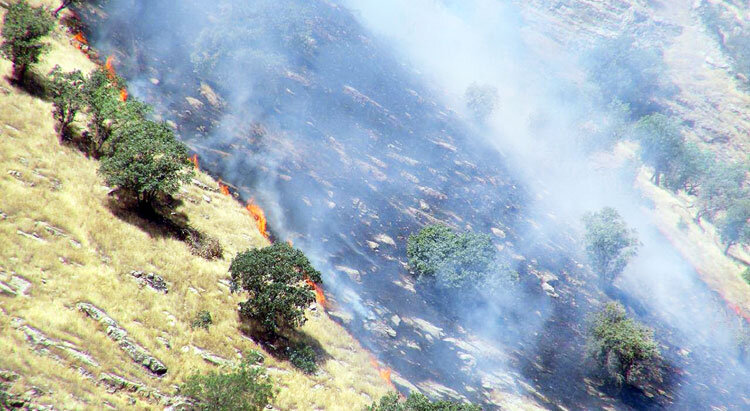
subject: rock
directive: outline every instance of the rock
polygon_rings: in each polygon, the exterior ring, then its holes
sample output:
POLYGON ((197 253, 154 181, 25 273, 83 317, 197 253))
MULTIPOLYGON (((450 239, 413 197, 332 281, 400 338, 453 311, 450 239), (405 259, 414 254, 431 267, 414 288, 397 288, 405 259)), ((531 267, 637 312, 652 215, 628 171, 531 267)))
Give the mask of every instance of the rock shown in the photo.
POLYGON ((397 315, 395 313, 392 317, 391 315, 391 321, 395 327, 397 327, 399 326, 401 322, 401 318, 397 315))
MULTIPOLYGON (((30 326, 21 318, 13 318, 11 325, 26 336, 27 341, 42 353, 50 353, 50 350, 54 350, 87 365, 94 367, 99 367, 98 362, 89 355, 70 342, 56 340, 46 335, 40 330, 30 326)), ((58 360, 62 360, 61 356, 56 356, 58 360)))
POLYGON ((426 334, 425 336, 428 340, 435 339, 441 339, 444 335, 442 328, 436 326, 432 324, 425 320, 418 318, 415 317, 411 318, 404 318, 403 321, 404 323, 424 332, 426 334))
POLYGON ((35 233, 28 233, 21 230, 17 230, 17 234, 30 239, 43 243, 46 242, 45 240, 40 237, 35 233))
POLYGON ((195 346, 191 346, 194 353, 201 356, 205 361, 214 365, 221 366, 230 366, 234 364, 234 362, 226 359, 217 355, 195 346))
POLYGON ((386 234, 378 234, 378 235, 374 237, 374 239, 377 243, 386 244, 390 245, 395 247, 396 245, 395 241, 392 238, 386 234))
POLYGON ((199 110, 203 109, 204 105, 201 101, 195 98, 191 97, 186 97, 185 99, 190 106, 195 110, 199 110))
POLYGON ((359 282, 361 281, 361 276, 359 271, 355 269, 349 267, 338 265, 334 267, 334 268, 339 271, 344 273, 348 276, 354 281, 359 282))
POLYGON ((430 206, 425 201, 420 199, 419 202, 419 206, 421 210, 425 212, 429 212, 430 210, 430 206))
POLYGON ((130 358, 135 362, 146 368, 153 373, 159 376, 164 375, 168 370, 166 366, 160 361, 151 355, 147 350, 131 341, 127 337, 127 331, 119 326, 116 321, 107 315, 104 311, 89 303, 79 302, 76 306, 81 311, 104 326, 106 334, 114 341, 117 342, 120 348, 127 353, 130 358))
POLYGON ((17 294, 11 286, 1 281, 0 282, 0 295, 2 295, 11 297, 15 297, 18 295, 17 294))
POLYGON ((147 285, 151 288, 159 292, 166 294, 168 293, 168 286, 165 280, 160 276, 156 274, 152 273, 146 273, 142 271, 131 271, 130 275, 136 278, 141 287, 147 285))
POLYGON ((367 240, 366 242, 369 248, 373 250, 373 251, 377 251, 379 248, 379 244, 376 242, 367 240))
POLYGON ((10 278, 8 285, 14 289, 17 294, 28 295, 28 291, 32 288, 32 283, 23 277, 15 275, 10 278))
POLYGON ((12 371, 8 370, 4 370, 0 369, 0 380, 7 383, 11 383, 14 382, 20 378, 20 375, 12 371))
POLYGON ((207 196, 208 195, 203 195, 202 197, 205 202, 210 203, 212 202, 211 197, 207 196))
POLYGON ((506 236, 506 235, 504 231, 498 228, 494 227, 492 227, 491 230, 492 233, 496 236, 500 238, 505 238, 506 236))

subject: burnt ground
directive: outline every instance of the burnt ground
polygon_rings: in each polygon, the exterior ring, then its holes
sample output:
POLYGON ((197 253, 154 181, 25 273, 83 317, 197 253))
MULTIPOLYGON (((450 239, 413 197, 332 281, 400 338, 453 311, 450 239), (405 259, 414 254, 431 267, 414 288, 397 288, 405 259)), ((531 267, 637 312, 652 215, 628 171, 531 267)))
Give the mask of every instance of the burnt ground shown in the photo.
MULTIPOLYGON (((710 405, 743 408, 748 379, 733 353, 712 348, 708 332, 701 347, 649 311, 648 298, 615 288, 603 291, 593 276, 577 262, 579 252, 570 228, 554 220, 535 217, 532 187, 524 187, 505 164, 503 154, 485 144, 477 130, 442 105, 422 80, 394 57, 389 49, 370 37, 344 9, 313 0, 300 17, 316 45, 311 52, 303 43, 285 43, 286 63, 282 67, 253 64, 215 73, 194 70, 190 54, 199 31, 211 24, 183 25, 180 20, 191 13, 190 5, 164 12, 161 5, 143 5, 122 10, 104 8, 109 14, 81 11, 95 46, 118 57, 118 72, 129 80, 131 93, 155 106, 160 116, 174 121, 182 139, 200 156, 201 166, 235 187, 243 199, 255 198, 266 210, 276 239, 290 239, 320 266, 333 307, 331 313, 398 375, 393 380, 403 392, 416 387, 433 395, 464 396, 494 409, 507 404, 497 399, 496 390, 530 397, 545 407, 586 408, 706 408, 710 405), (405 244, 409 234, 434 221, 462 229, 491 233, 502 255, 520 274, 519 286, 475 303, 466 302, 472 297, 442 295, 414 282, 406 269, 405 244), (655 331, 666 357, 664 382, 645 391, 604 389, 592 367, 584 361, 585 316, 610 298, 618 299, 655 331)), ((704 287, 701 295, 683 295, 682 308, 733 323, 732 314, 704 287)), ((262 21, 268 34, 288 27, 272 19, 262 21)), ((226 17, 214 9, 205 12, 221 21, 226 17)))

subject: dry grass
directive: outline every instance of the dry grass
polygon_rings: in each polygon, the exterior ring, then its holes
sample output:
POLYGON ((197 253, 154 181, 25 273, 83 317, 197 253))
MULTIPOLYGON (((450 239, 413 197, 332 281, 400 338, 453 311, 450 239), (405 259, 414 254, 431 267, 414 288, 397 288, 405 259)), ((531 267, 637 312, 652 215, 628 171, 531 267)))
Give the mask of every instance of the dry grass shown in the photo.
MULTIPOLYGON (((191 226, 221 241, 225 257, 211 262, 190 254, 187 244, 115 217, 108 205, 108 191, 97 174, 97 163, 71 148, 60 145, 54 131, 50 104, 27 95, 7 84, 11 63, 0 58, 0 86, 12 91, 8 96, 0 92, 0 210, 8 216, 0 222, 0 280, 7 280, 11 272, 23 276, 33 283, 29 297, 0 297, 0 369, 9 369, 23 375, 13 392, 34 385, 44 390, 39 402, 65 409, 101 409, 104 400, 119 409, 158 408, 155 403, 134 396, 134 405, 126 394, 110 394, 95 382, 101 372, 112 372, 169 394, 189 373, 213 368, 191 349, 195 346, 228 359, 236 359, 239 352, 261 348, 239 334, 236 306, 242 296, 232 295, 218 280, 226 278, 230 259, 240 250, 266 244, 242 206, 229 197, 191 185, 182 190, 180 211, 188 215, 191 226), (91 302, 104 310, 129 332, 130 338, 147 349, 170 368, 162 379, 152 378, 145 369, 133 363, 93 322, 74 309, 78 301, 91 302), (75 370, 76 361, 65 357, 62 361, 34 353, 21 332, 11 327, 13 317, 20 317, 53 338, 72 342, 101 363, 100 367, 82 366, 95 377, 91 380, 75 370), (171 288, 166 296, 138 286, 128 273, 132 270, 154 271, 164 277, 171 288), (211 312, 214 322, 209 331, 189 327, 194 314, 203 308, 211 312), (40 221, 63 230, 68 237, 55 236, 45 230, 40 221), (19 234, 18 230, 39 235, 39 241, 19 234), (171 350, 156 339, 167 338, 171 350), (72 239, 81 244, 79 248, 70 243, 72 239), (8 173, 17 170, 19 177, 8 173)), ((358 409, 389 390, 369 363, 368 355, 345 330, 320 311, 313 311, 303 331, 319 342, 330 357, 312 377, 292 369, 290 364, 268 357, 266 363, 281 390, 273 405, 281 409, 358 409)), ((71 45, 65 32, 59 27, 51 39, 52 48, 36 71, 46 73, 55 63, 69 69, 90 70, 95 66, 71 45)), ((209 186, 217 187, 211 178, 202 173, 197 178, 209 186)))

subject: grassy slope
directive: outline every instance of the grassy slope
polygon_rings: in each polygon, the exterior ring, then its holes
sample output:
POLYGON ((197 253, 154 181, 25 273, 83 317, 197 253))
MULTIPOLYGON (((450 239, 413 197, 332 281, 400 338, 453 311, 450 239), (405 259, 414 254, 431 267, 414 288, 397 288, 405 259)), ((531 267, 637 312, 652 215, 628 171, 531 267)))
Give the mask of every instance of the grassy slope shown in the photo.
MULTIPOLYGON (((266 244, 244 209, 231 198, 193 186, 184 187, 180 211, 185 213, 193 226, 220 240, 225 250, 225 259, 210 262, 190 254, 185 244, 114 216, 107 204, 110 200, 97 171, 97 163, 76 150, 60 145, 53 129, 51 105, 11 87, 7 80, 11 67, 8 61, 0 58, 0 86, 11 92, 5 95, 0 88, 0 210, 8 217, 0 218, 0 281, 7 281, 13 272, 31 281, 30 297, 0 297, 0 369, 16 371, 22 377, 11 390, 18 393, 33 385, 45 392, 36 402, 67 409, 101 409, 104 400, 121 409, 156 407, 154 403, 132 394, 135 406, 125 393, 110 394, 96 382, 101 372, 111 372, 169 394, 190 372, 214 368, 192 350, 194 345, 227 359, 236 359, 238 352, 260 347, 239 335, 236 303, 241 299, 217 281, 226 278, 230 258, 241 250, 266 244), (144 347, 170 368, 166 376, 157 380, 133 362, 94 323, 74 308, 78 301, 88 301, 103 309, 128 331, 131 339, 144 347), (71 358, 56 359, 35 353, 23 334, 10 325, 13 317, 19 317, 51 338, 69 341, 92 356, 101 366, 85 366, 71 358), (132 270, 156 271, 171 285, 168 295, 159 294, 147 287, 140 289, 128 273, 132 270), (202 308, 211 311, 215 324, 207 331, 190 329, 191 318, 202 308), (46 231, 41 222, 62 229, 69 237, 55 236, 46 231), (19 234, 18 230, 39 235, 39 241, 19 234), (93 376, 91 380, 76 370, 80 366, 93 376), (157 336, 168 339, 171 350, 157 340, 157 336), (79 249, 72 245, 70 238, 82 244, 79 249), (10 175, 10 171, 20 172, 20 177, 10 175)), ((282 409, 357 409, 389 389, 370 365, 368 354, 339 326, 319 310, 311 312, 303 331, 318 341, 330 357, 317 375, 307 376, 294 370, 289 364, 267 357, 266 363, 281 390, 273 405, 282 409)), ((69 37, 60 26, 51 38, 52 48, 36 71, 47 72, 55 63, 69 69, 89 70, 95 66, 71 45, 69 37)), ((217 184, 203 173, 197 178, 213 188, 217 184)))

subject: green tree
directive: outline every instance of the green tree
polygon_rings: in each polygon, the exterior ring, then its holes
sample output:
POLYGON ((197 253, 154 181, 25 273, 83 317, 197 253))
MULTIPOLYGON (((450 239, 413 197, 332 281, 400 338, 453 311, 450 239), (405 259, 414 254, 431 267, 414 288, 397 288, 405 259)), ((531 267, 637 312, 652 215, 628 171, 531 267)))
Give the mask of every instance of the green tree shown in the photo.
POLYGON ((206 411, 256 411, 263 410, 274 397, 274 387, 264 368, 256 366, 255 363, 262 359, 261 354, 254 353, 246 358, 238 367, 230 372, 222 373, 212 371, 206 375, 196 374, 189 376, 180 388, 180 393, 193 401, 195 408, 206 411))
POLYGON ((593 268, 604 280, 611 282, 622 272, 630 259, 637 254, 637 249, 640 244, 635 230, 629 229, 616 210, 608 206, 597 212, 584 214, 583 219, 586 231, 584 240, 587 254, 593 268))
POLYGON ((629 318, 624 308, 619 303, 610 303, 592 317, 588 332, 588 354, 606 373, 608 380, 618 386, 625 384, 636 386, 649 379, 660 377, 658 363, 660 359, 660 355, 657 344, 653 338, 653 331, 629 318))
POLYGON ((475 119, 482 121, 495 111, 498 105, 499 99, 499 94, 496 87, 489 85, 480 85, 476 83, 472 83, 467 89, 464 95, 465 103, 467 107, 471 112, 475 119))
POLYGON ((496 251, 489 236, 485 234, 463 233, 455 233, 449 227, 442 225, 430 225, 425 227, 417 235, 410 235, 407 244, 407 255, 411 269, 416 273, 419 279, 429 279, 434 280, 437 286, 444 289, 460 289, 483 283, 496 267, 495 260, 496 251))
POLYGON ((698 208, 698 212, 696 216, 697 221, 707 215, 711 221, 720 211, 727 210, 735 202, 740 199, 748 197, 748 191, 746 184, 747 164, 726 164, 720 161, 715 161, 704 175, 700 183, 697 202, 698 208))
POLYGON ((78 69, 71 72, 63 72, 60 67, 56 65, 50 73, 51 78, 50 87, 54 109, 53 115, 59 126, 60 136, 64 139, 68 137, 70 124, 74 121, 76 115, 84 105, 83 92, 85 80, 82 74, 78 69))
POLYGON ((399 395, 395 392, 384 395, 379 402, 372 404, 364 409, 366 411, 481 411, 481 407, 477 405, 459 402, 441 400, 439 401, 430 401, 425 395, 418 393, 411 393, 405 401, 399 401, 399 395))
POLYGON ((673 165, 674 160, 685 155, 685 141, 678 124, 670 118, 660 113, 643 116, 638 122, 636 126, 636 132, 641 145, 641 157, 643 162, 654 168, 653 180, 658 186, 661 182, 661 177, 669 172, 673 165))
POLYGON ((734 203, 729 207, 724 218, 719 221, 718 225, 720 236, 726 246, 725 251, 725 255, 733 244, 746 243, 750 240, 750 198, 745 198, 734 203))
POLYGON ((710 153, 700 150, 696 144, 686 142, 671 163, 664 177, 664 185, 668 188, 675 191, 681 190, 685 190, 687 194, 693 195, 697 193, 699 187, 710 167, 712 163, 712 156, 710 153))
POLYGON ((88 126, 91 134, 92 150, 93 154, 99 155, 104 145, 110 136, 112 120, 117 116, 120 109, 120 103, 118 100, 120 87, 110 79, 110 75, 105 69, 100 67, 89 74, 86 80, 83 91, 83 95, 87 106, 90 119, 88 126))
POLYGON ((179 190, 180 184, 190 181, 193 174, 193 167, 188 158, 188 151, 184 144, 176 140, 171 129, 166 124, 145 120, 131 122, 117 131, 121 135, 110 156, 103 158, 100 164, 100 172, 104 177, 107 184, 132 195, 138 202, 140 206, 151 206, 160 194, 172 194, 179 190))
POLYGON ((239 254, 232 260, 230 268, 232 291, 236 292, 242 290, 250 294, 247 301, 240 303, 240 313, 242 317, 255 321, 272 336, 277 336, 282 330, 302 326, 306 321, 305 310, 315 299, 314 287, 307 282, 322 283, 321 276, 301 251, 283 242, 278 242, 265 248, 248 250, 239 254))
POLYGON ((18 81, 22 81, 25 77, 28 70, 32 65, 38 63, 40 57, 47 46, 40 39, 49 34, 54 26, 54 21, 49 12, 41 7, 31 7, 25 0, 21 0, 8 6, 2 30, 2 36, 4 40, 0 46, 0 52, 13 63, 13 76, 18 81))

